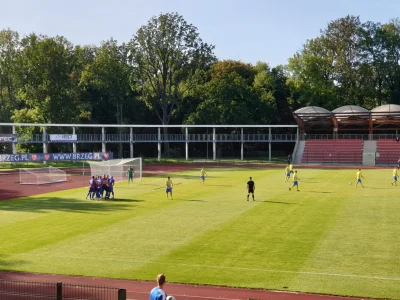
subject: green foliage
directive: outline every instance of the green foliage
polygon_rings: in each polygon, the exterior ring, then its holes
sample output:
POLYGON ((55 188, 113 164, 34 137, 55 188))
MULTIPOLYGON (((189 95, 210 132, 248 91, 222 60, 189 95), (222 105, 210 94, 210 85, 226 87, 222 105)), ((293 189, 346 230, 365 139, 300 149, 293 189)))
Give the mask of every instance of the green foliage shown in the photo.
POLYGON ((61 123, 73 123, 79 120, 77 112, 79 105, 75 90, 77 86, 78 81, 72 76, 75 68, 73 48, 72 44, 62 37, 49 38, 45 36, 39 36, 32 34, 22 39, 21 44, 23 49, 20 57, 22 69, 21 83, 18 94, 23 104, 23 108, 19 110, 14 110, 13 120, 17 122, 24 122, 61 123))
MULTIPOLYGON (((62 123, 180 124, 184 123, 195 124, 285 124, 293 122, 291 111, 307 105, 316 105, 332 110, 343 105, 354 104, 370 109, 385 103, 400 103, 400 20, 395 18, 384 24, 368 21, 363 24, 357 16, 347 16, 332 21, 315 37, 305 42, 304 47, 290 58, 286 66, 271 67, 265 62, 259 62, 254 65, 234 60, 217 60, 213 52, 214 47, 202 41, 198 29, 176 13, 166 13, 152 18, 136 32, 128 44, 121 44, 111 38, 103 42, 99 46, 73 45, 63 36, 49 37, 34 33, 20 38, 17 32, 7 29, 0 31, 0 121, 62 123)), ((27 128, 18 132, 31 133, 27 128)))
POLYGON ((139 29, 131 42, 132 61, 137 67, 137 84, 140 88, 142 94, 142 98, 151 109, 155 110, 162 124, 169 124, 171 117, 183 95, 191 85, 187 85, 187 80, 193 76, 198 68, 206 68, 216 60, 212 51, 214 47, 203 42, 200 37, 196 27, 186 22, 183 17, 176 13, 167 13, 152 18, 147 24, 139 29))
POLYGON ((18 89, 18 84, 20 68, 18 58, 20 54, 20 45, 18 33, 9 29, 0 31, 0 122, 10 122, 12 115, 12 111, 20 105, 19 101, 17 87, 18 89))
POLYGON ((348 16, 329 23, 327 28, 321 31, 321 35, 311 40, 307 41, 302 50, 289 60, 288 69, 290 76, 287 83, 291 92, 291 104, 296 108, 308 105, 316 105, 331 109, 345 105, 354 104, 370 109, 386 103, 400 103, 400 68, 398 63, 400 56, 400 25, 398 20, 392 20, 386 24, 375 23, 370 21, 361 23, 358 17, 348 16))

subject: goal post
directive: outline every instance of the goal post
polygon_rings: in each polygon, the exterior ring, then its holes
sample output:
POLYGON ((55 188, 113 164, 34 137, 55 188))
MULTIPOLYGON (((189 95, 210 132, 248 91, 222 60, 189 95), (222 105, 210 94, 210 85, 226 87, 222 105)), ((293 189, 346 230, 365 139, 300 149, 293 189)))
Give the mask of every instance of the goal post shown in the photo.
POLYGON ((134 176, 142 181, 142 157, 137 158, 121 159, 115 159, 104 161, 88 161, 90 168, 91 172, 91 176, 105 176, 103 175, 113 176, 116 182, 127 180, 128 175, 128 170, 132 167, 134 171, 134 176))
POLYGON ((50 167, 26 169, 26 168, 19 169, 19 173, 20 179, 19 183, 22 184, 34 184, 32 185, 48 184, 62 182, 67 182, 67 177, 66 172, 54 167, 50 167))

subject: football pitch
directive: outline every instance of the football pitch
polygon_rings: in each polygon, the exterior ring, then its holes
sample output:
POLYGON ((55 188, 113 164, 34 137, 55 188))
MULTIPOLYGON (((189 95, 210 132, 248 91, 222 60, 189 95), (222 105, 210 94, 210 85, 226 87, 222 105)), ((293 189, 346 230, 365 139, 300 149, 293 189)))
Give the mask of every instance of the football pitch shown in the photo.
POLYGON ((0 201, 0 269, 4 270, 133 279, 153 280, 156 274, 164 272, 170 282, 217 285, 366 297, 399 299, 400 291, 400 187, 391 186, 392 170, 363 170, 365 188, 354 188, 355 170, 299 169, 300 191, 287 191, 292 182, 284 182, 284 169, 209 168, 205 186, 201 185, 199 169, 170 174, 174 184, 173 200, 167 200, 165 193, 165 176, 144 177, 142 183, 117 183, 115 187, 116 200, 110 201, 85 201, 87 187, 12 200, 0 201), (250 175, 254 178, 256 189, 256 201, 246 201, 246 183, 250 175))

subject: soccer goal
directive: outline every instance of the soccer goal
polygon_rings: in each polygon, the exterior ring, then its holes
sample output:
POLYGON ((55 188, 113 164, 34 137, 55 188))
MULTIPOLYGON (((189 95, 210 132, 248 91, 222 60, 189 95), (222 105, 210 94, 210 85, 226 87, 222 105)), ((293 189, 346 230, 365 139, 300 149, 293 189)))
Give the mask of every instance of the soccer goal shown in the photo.
POLYGON ((115 181, 122 181, 127 180, 128 172, 129 168, 133 168, 134 172, 134 179, 138 179, 142 182, 142 158, 132 158, 128 159, 115 159, 104 161, 90 161, 88 162, 90 166, 91 172, 91 176, 102 176, 104 175, 113 176, 115 181))
POLYGON ((48 167, 41 168, 23 169, 19 169, 20 180, 20 184, 32 184, 37 185, 44 184, 48 184, 60 182, 67 182, 67 177, 66 172, 54 167, 48 167))

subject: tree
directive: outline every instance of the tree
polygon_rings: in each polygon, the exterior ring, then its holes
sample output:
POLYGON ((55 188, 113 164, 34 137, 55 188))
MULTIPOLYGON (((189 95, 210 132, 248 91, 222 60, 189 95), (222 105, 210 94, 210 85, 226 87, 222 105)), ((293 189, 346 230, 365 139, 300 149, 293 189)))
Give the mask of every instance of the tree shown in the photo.
MULTIPOLYGON (((137 70, 137 85, 139 86, 142 98, 150 108, 155 110, 158 117, 162 124, 166 125, 170 123, 172 115, 176 108, 177 104, 190 86, 187 79, 195 74, 197 68, 203 69, 207 68, 215 61, 215 57, 213 53, 214 46, 208 44, 203 42, 200 37, 196 27, 186 22, 183 17, 176 13, 168 13, 151 18, 149 22, 138 30, 131 42, 132 61, 137 70)), ((166 145, 166 153, 168 153, 168 145, 166 145)), ((164 128, 164 133, 167 133, 167 128, 164 128)))
POLYGON ((45 36, 39 36, 32 34, 22 39, 21 44, 23 48, 21 54, 21 73, 23 74, 18 94, 22 103, 22 108, 13 112, 13 120, 17 122, 67 123, 79 122, 81 118, 79 103, 76 91, 78 87, 78 83, 77 79, 73 77, 75 66, 73 47, 72 44, 63 37, 50 38, 45 36))
POLYGON ((290 89, 291 95, 291 104, 294 109, 310 105, 322 106, 328 109, 335 109, 340 105, 337 99, 337 86, 335 83, 334 52, 326 47, 322 36, 314 39, 307 41, 302 50, 297 53, 290 59, 287 68, 289 76, 287 83, 290 89))
POLYGON ((18 95, 19 69, 20 42, 18 33, 9 29, 7 29, 0 31, 0 121, 5 122, 9 122, 12 116, 11 112, 18 107, 19 103, 18 95))
POLYGON ((359 17, 351 16, 349 15, 343 18, 340 18, 329 23, 327 29, 322 31, 322 37, 323 47, 333 54, 333 61, 335 85, 339 88, 340 92, 335 96, 341 98, 341 104, 363 104, 359 102, 363 101, 362 93, 362 89, 359 84, 357 71, 360 63, 357 53, 357 44, 358 36, 357 34, 361 24, 359 17))
POLYGON ((204 85, 203 89, 204 93, 202 98, 206 99, 198 105, 195 112, 190 115, 185 123, 192 124, 252 124, 255 120, 252 115, 253 111, 258 110, 258 106, 251 105, 257 100, 257 96, 251 86, 247 85, 246 80, 234 72, 230 73, 226 73, 213 79, 204 85))
MULTIPOLYGON (((129 63, 129 49, 126 44, 118 45, 117 41, 112 39, 102 42, 100 47, 94 50, 94 59, 86 66, 82 75, 81 82, 85 89, 92 95, 91 100, 92 111, 96 118, 96 123, 115 123, 120 124, 135 123, 139 120, 131 117, 134 116, 138 117, 146 112, 142 109, 141 111, 134 109, 137 95, 131 85, 131 79, 133 72, 133 68, 129 63)), ((123 146, 121 143, 118 149, 120 158, 122 156, 123 146)), ((123 133, 123 128, 118 128, 118 133, 123 133)))
POLYGON ((98 113, 104 114, 104 119, 98 121, 122 124, 126 121, 124 115, 124 111, 127 107, 127 103, 133 100, 133 92, 131 87, 130 78, 133 72, 132 68, 128 63, 129 48, 124 44, 118 45, 117 40, 111 39, 102 43, 100 47, 94 50, 94 58, 90 63, 86 65, 82 75, 81 82, 85 87, 85 89, 93 89, 98 91, 101 96, 103 101, 98 101, 101 99, 93 99, 92 106, 94 110, 96 105, 105 105, 104 110, 98 113))

